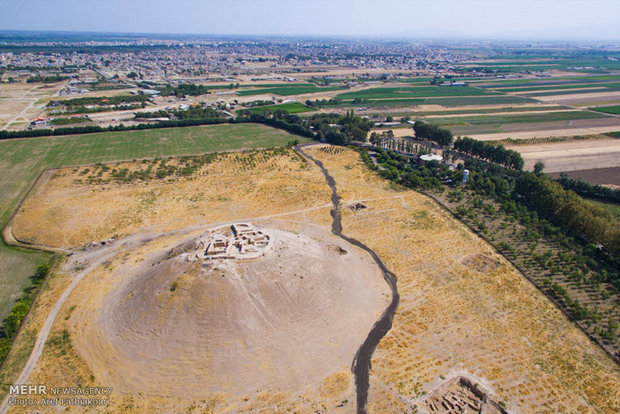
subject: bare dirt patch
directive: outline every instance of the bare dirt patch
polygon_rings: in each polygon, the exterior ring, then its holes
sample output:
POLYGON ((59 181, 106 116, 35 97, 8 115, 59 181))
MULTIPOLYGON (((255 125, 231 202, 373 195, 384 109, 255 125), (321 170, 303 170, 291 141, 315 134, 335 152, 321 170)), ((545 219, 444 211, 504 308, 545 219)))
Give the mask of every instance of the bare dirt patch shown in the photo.
POLYGON ((489 257, 482 254, 473 254, 475 255, 470 255, 463 258, 462 263, 467 266, 479 272, 489 272, 494 270, 498 268, 500 264, 499 261, 493 259, 489 257))
MULTIPOLYGON (((594 184, 605 185, 620 188, 620 167, 614 167, 610 168, 599 168, 579 170, 569 171, 564 171, 570 178, 581 179, 589 183, 594 184)), ((554 178, 559 178, 562 172, 556 172, 547 174, 554 178)))
POLYGON ((521 153, 525 163, 525 168, 531 170, 536 162, 541 161, 546 165, 544 171, 550 173, 591 169, 593 166, 609 168, 614 167, 620 167, 620 140, 616 139, 599 139, 595 140, 585 140, 540 144, 507 146, 508 148, 513 149, 521 153))

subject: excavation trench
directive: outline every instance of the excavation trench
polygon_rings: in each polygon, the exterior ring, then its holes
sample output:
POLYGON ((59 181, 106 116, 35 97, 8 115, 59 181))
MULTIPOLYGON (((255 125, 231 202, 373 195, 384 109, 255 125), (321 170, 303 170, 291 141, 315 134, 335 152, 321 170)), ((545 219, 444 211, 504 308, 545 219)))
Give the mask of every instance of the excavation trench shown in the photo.
POLYGON ((381 316, 375 323, 365 340, 359 348, 353 360, 351 368, 355 378, 357 401, 357 413, 367 413, 366 407, 369 385, 369 372, 371 365, 371 357, 379 342, 391 328, 393 317, 399 303, 399 294, 397 288, 397 277, 389 271, 378 255, 370 248, 356 239, 347 236, 342 233, 340 202, 340 196, 338 195, 335 181, 324 166, 322 162, 314 158, 303 151, 303 147, 316 144, 312 143, 293 147, 320 168, 332 192, 331 196, 332 208, 330 213, 332 217, 332 233, 346 241, 368 252, 381 270, 385 280, 392 292, 392 300, 381 316))

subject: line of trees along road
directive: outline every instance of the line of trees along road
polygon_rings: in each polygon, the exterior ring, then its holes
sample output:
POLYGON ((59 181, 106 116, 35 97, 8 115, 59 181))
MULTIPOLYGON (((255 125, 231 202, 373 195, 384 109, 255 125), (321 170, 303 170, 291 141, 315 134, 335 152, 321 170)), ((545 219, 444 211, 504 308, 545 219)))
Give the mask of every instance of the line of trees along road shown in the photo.
POLYGON ((454 143, 454 149, 458 151, 487 161, 505 166, 513 169, 520 170, 524 167, 524 162, 520 154, 516 151, 507 149, 502 145, 494 145, 467 137, 459 137, 454 143))
POLYGON ((557 181, 565 189, 574 191, 581 196, 620 203, 620 189, 614 189, 600 185, 594 185, 584 181, 581 179, 570 179, 567 174, 562 173, 560 177, 557 181))
POLYGON ((518 170, 522 170, 524 163, 520 154, 515 151, 506 149, 503 145, 496 145, 490 144, 467 137, 458 137, 455 142, 452 133, 449 129, 440 127, 435 124, 427 123, 423 121, 417 121, 413 127, 416 137, 424 138, 436 143, 441 146, 447 148, 453 144, 453 148, 462 153, 510 168, 518 170))

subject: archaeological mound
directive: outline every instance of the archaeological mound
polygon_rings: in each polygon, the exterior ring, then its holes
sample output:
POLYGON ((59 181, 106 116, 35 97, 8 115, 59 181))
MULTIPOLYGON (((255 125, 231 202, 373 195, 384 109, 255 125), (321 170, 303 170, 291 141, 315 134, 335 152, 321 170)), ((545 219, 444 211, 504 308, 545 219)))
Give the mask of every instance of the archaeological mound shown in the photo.
POLYGON ((261 390, 297 390, 318 384, 338 370, 348 370, 357 350, 386 304, 389 296, 381 273, 367 253, 334 236, 325 229, 312 226, 297 227, 292 231, 279 221, 264 223, 237 223, 212 229, 196 237, 181 239, 157 252, 156 257, 139 263, 121 264, 114 270, 114 282, 84 304, 80 317, 87 321, 75 337, 76 348, 99 380, 125 391, 149 394, 197 397, 212 393, 245 393, 261 390))

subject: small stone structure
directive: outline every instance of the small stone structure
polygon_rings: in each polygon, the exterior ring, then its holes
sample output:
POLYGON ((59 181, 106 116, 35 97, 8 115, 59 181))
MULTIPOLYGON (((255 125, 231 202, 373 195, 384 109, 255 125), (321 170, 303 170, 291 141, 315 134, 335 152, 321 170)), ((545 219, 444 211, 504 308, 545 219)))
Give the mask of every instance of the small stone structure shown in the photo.
POLYGON ((353 212, 356 212, 360 210, 368 208, 367 207, 367 206, 361 202, 350 204, 349 207, 353 212))
POLYGON ((198 244, 201 247, 197 253, 188 255, 188 260, 192 261, 200 259, 202 260, 231 259, 244 260, 257 258, 262 256, 270 249, 273 244, 273 236, 263 229, 258 229, 250 223, 235 223, 228 228, 231 230, 225 231, 226 227, 218 228, 211 231, 199 239, 198 244))
POLYGON ((425 411, 432 414, 476 414, 480 413, 491 414, 509 414, 499 404, 489 398, 488 394, 482 390, 480 386, 468 378, 459 376, 446 381, 437 389, 432 392, 427 398, 424 405, 425 411))

